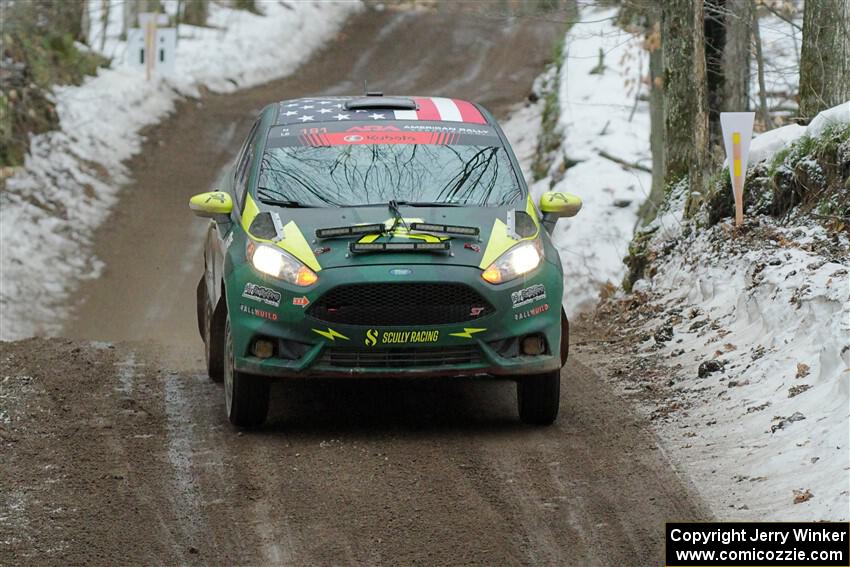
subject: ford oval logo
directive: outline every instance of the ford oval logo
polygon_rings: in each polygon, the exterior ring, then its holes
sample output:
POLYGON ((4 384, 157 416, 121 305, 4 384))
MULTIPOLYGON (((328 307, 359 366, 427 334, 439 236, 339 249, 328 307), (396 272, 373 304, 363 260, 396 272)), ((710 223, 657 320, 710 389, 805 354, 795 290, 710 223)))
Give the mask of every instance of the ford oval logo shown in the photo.
POLYGON ((390 275, 397 276, 408 276, 412 274, 414 272, 410 269, 406 268, 394 268, 389 271, 390 275))

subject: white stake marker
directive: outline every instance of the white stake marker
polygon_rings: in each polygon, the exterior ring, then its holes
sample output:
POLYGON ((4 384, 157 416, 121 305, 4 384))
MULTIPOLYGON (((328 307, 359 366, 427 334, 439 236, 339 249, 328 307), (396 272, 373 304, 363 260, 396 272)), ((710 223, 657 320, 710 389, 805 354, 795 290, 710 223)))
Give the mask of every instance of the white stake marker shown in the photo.
POLYGON ((743 222, 743 194, 749 149, 752 135, 755 112, 722 112, 720 117, 722 132, 732 184, 736 208, 735 225, 740 227, 743 222))

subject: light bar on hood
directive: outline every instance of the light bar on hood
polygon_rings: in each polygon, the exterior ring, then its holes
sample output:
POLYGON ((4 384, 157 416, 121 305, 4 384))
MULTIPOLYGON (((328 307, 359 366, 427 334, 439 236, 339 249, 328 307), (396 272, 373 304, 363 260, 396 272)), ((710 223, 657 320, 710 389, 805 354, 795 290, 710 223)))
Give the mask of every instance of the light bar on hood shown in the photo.
POLYGON ((379 243, 351 243, 349 248, 352 253, 381 252, 425 251, 446 252, 450 250, 450 242, 431 243, 425 242, 381 242, 379 243))
POLYGON ((429 232, 462 236, 478 237, 480 233, 480 229, 477 227, 459 226, 451 225, 444 225, 428 223, 412 222, 414 223, 410 223, 410 230, 415 231, 429 232))
POLYGON ((316 237, 320 239, 336 238, 343 237, 377 233, 382 233, 386 231, 386 227, 382 224, 369 224, 365 225, 357 225, 338 227, 325 228, 316 230, 316 237))

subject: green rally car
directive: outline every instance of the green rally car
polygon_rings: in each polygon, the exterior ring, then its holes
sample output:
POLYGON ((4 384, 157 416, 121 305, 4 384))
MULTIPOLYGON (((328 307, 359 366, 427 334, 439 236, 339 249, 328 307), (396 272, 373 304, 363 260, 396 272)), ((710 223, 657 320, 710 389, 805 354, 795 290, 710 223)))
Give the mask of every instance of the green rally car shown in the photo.
POLYGON ((549 235, 559 217, 576 215, 582 202, 571 194, 549 192, 534 204, 504 133, 484 108, 462 100, 433 97, 386 97, 377 93, 362 97, 316 97, 285 101, 267 106, 259 115, 220 190, 192 196, 189 206, 196 215, 211 218, 204 250, 205 270, 197 289, 198 320, 210 378, 223 381, 228 419, 238 426, 257 426, 265 420, 269 404, 269 384, 272 379, 323 377, 495 376, 516 380, 520 419, 533 424, 552 424, 558 413, 561 369, 568 353, 568 323, 562 308, 563 271, 549 235))

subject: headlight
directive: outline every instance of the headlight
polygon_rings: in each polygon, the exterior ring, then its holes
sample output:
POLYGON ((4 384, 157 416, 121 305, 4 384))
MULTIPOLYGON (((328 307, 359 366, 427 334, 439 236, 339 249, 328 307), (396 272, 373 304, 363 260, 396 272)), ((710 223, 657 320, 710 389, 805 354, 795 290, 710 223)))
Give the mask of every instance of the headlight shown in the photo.
POLYGON ((493 262, 482 274, 483 279, 493 284, 507 282, 532 271, 539 266, 543 258, 543 253, 541 241, 537 240, 524 242, 514 246, 493 262))
POLYGON ((257 271, 299 286, 310 286, 318 280, 316 273, 289 254, 277 248, 262 244, 254 245, 250 243, 247 252, 250 262, 257 271))

